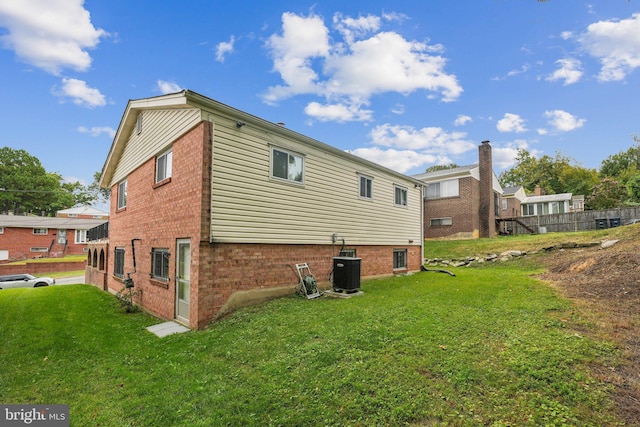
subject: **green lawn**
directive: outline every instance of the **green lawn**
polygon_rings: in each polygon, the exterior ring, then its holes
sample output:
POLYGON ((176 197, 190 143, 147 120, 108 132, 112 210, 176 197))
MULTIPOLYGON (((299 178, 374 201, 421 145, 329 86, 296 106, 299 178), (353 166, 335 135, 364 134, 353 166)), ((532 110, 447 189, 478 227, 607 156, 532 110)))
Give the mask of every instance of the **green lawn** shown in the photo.
POLYGON ((205 330, 158 338, 143 328, 158 321, 143 313, 125 314, 111 295, 90 286, 77 285, 0 291, 0 403, 70 403, 72 426, 107 426, 318 425, 326 426, 419 425, 475 425, 513 426, 565 425, 594 426, 617 425, 606 386, 589 373, 593 363, 615 365, 618 351, 610 343, 596 342, 570 329, 582 320, 576 310, 549 287, 529 277, 536 270, 509 262, 491 268, 455 268, 456 276, 427 272, 415 275, 363 282, 363 296, 346 299, 288 297, 239 311, 205 330))

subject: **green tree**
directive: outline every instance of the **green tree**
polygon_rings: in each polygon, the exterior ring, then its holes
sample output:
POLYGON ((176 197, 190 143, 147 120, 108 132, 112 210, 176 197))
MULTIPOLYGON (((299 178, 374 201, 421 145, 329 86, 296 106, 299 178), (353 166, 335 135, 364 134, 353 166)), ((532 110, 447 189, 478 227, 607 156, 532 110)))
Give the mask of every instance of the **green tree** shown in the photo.
POLYGON ((595 185, 591 193, 587 198, 585 202, 589 208, 595 210, 608 209, 622 206, 628 198, 628 194, 627 187, 619 181, 609 178, 604 178, 601 182, 595 185))
POLYGON ((582 167, 573 159, 557 152, 554 158, 547 155, 535 159, 526 149, 519 149, 516 159, 516 164, 511 168, 502 172, 498 178, 502 186, 523 186, 527 192, 531 192, 539 185, 547 194, 568 193, 579 195, 586 195, 590 193, 591 189, 598 181, 597 170, 582 167))
POLYGON ((452 163, 448 165, 436 165, 429 167, 425 170, 425 173, 429 173, 438 171, 451 169, 459 167, 456 163, 452 163))
POLYGON ((57 210, 65 209, 81 204, 87 204, 95 200, 80 182, 65 183, 59 174, 47 172, 38 159, 22 149, 17 150, 4 146, 0 150, 0 212, 9 212, 18 213, 33 212, 39 214, 54 215, 57 210))

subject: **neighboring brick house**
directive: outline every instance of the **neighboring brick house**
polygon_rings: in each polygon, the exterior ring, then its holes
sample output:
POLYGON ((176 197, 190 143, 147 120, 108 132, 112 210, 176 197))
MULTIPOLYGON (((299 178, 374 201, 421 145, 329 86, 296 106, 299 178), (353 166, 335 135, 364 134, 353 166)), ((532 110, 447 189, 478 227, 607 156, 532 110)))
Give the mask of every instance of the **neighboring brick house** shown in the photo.
POLYGON ((466 238, 493 237, 496 233, 496 219, 500 214, 502 188, 492 168, 491 147, 487 140, 479 146, 479 164, 459 167, 415 175, 413 177, 425 183, 424 202, 424 238, 453 237, 466 238))
POLYGON ((514 187, 507 187, 503 189, 500 213, 500 217, 505 218, 512 218, 521 216, 521 202, 526 198, 526 194, 523 186, 516 186, 514 187))
POLYGON ((71 218, 60 218, 8 215, 0 215, 0 261, 19 260, 47 257, 60 257, 65 255, 85 253, 87 245, 86 240, 86 231, 101 224, 106 220, 71 218))
POLYGON ((108 212, 103 211, 90 206, 81 206, 68 209, 57 211, 56 217, 61 218, 74 218, 89 219, 108 220, 109 215, 108 212))
POLYGON ((307 262, 318 281, 326 283, 332 271, 334 257, 341 252, 361 259, 361 277, 371 277, 418 271, 422 264, 422 186, 421 182, 323 143, 188 90, 177 93, 129 101, 102 171, 101 187, 112 189, 105 285, 111 293, 119 291, 129 276, 138 292, 137 303, 161 318, 174 319, 193 328, 201 328, 238 305, 293 292, 298 281, 295 264, 307 262))

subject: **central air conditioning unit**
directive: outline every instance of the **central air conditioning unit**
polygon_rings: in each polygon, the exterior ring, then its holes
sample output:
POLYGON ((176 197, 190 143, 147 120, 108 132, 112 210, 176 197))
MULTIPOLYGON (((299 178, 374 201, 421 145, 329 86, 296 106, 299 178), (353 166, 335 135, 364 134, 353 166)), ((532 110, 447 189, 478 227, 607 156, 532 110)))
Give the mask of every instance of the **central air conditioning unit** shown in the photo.
POLYGON ((350 293, 360 291, 360 280, 361 258, 347 257, 333 257, 333 290, 337 292, 345 292, 350 293))

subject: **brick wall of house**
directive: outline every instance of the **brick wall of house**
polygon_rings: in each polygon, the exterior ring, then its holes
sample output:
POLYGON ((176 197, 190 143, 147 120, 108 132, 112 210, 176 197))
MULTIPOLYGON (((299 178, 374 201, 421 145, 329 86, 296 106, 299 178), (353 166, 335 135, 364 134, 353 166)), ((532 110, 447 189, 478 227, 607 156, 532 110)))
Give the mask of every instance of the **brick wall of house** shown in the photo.
MULTIPOLYGON (((0 249, 8 250, 8 256, 9 260, 19 260, 39 258, 47 256, 47 251, 50 247, 53 240, 54 244, 48 257, 62 257, 63 253, 64 245, 57 243, 57 239, 58 229, 48 229, 46 235, 37 235, 33 234, 33 228, 3 227, 3 231, 0 235, 0 249), (31 248, 42 248, 47 249, 43 252, 34 252, 31 248)), ((84 254, 87 244, 75 244, 75 229, 67 229, 67 246, 64 251, 64 255, 84 254)))
POLYGON ((505 210, 501 210, 500 216, 503 218, 510 218, 517 217, 521 216, 521 201, 514 197, 510 197, 502 199, 507 201, 506 202, 507 205, 505 210))
MULTIPOLYGON (((203 164, 210 156, 210 145, 206 135, 207 125, 202 122, 172 144, 172 177, 158 184, 155 183, 155 158, 150 159, 127 176, 128 186, 126 208, 117 211, 117 184, 112 189, 110 218, 108 275, 107 279, 108 287, 113 293, 123 289, 122 279, 113 276, 115 248, 125 248, 124 274, 134 271, 132 243, 135 247, 136 272, 131 274, 135 287, 140 293, 137 302, 159 317, 173 319, 175 312, 175 283, 176 239, 189 239, 191 243, 191 283, 198 283, 198 269, 194 268, 199 256, 199 242, 205 237, 208 242, 208 233, 203 237, 202 217, 207 213, 209 197, 203 200, 203 183, 209 179, 203 176, 203 164), (151 251, 155 248, 169 249, 169 282, 154 281, 150 278, 152 257, 151 251)), ((191 319, 196 319, 198 288, 191 287, 191 319)))
POLYGON ((471 177, 464 177, 459 180, 459 196, 436 199, 430 199, 425 202, 424 217, 424 238, 435 238, 456 235, 462 235, 468 237, 477 237, 477 232, 479 225, 478 213, 479 195, 479 182, 471 177), (431 219, 438 218, 450 218, 452 219, 452 225, 448 225, 431 226, 431 219))
MULTIPOLYGON (((288 286, 294 287, 300 281, 294 264, 307 263, 317 282, 328 282, 333 268, 333 257, 338 255, 339 247, 330 245, 218 244, 209 244, 204 241, 201 245, 202 258, 199 286, 209 291, 206 298, 200 301, 200 321, 198 327, 204 327, 212 320, 234 292, 259 288, 272 288, 288 286)), ((407 249, 407 268, 394 273, 403 273, 420 270, 422 259, 421 246, 348 246, 347 248, 356 250, 356 257, 361 258, 361 278, 389 275, 393 270, 393 249, 407 249)))
POLYGON ((109 252, 109 248, 108 241, 100 241, 98 242, 90 242, 88 245, 87 260, 85 270, 85 283, 94 285, 104 290, 107 290, 107 271, 109 252))
POLYGON ((82 270, 85 266, 85 261, 67 262, 53 262, 55 263, 45 262, 27 261, 26 263, 14 264, 0 264, 0 275, 17 274, 23 274, 27 273, 39 276, 44 274, 82 270))

